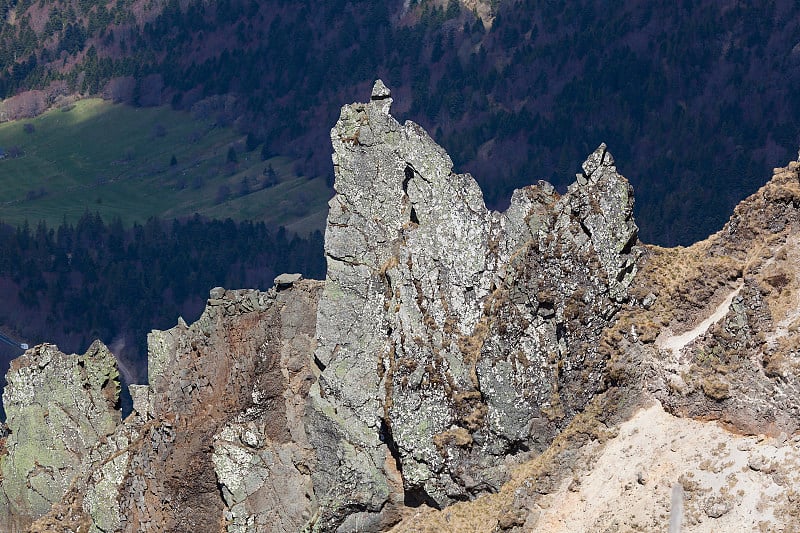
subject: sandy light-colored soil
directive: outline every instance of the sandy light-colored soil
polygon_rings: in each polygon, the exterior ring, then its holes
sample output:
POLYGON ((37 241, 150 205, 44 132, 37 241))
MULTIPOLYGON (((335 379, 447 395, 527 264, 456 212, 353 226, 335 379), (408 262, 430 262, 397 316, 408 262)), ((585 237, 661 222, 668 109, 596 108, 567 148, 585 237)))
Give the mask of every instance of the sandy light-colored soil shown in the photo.
MULTIPOLYGON (((614 430, 616 436, 603 443, 592 440, 584 446, 577 461, 561 466, 568 473, 555 490, 539 498, 523 526, 513 530, 552 533, 670 532, 693 533, 766 532, 797 533, 800 528, 800 436, 771 438, 763 436, 744 436, 729 432, 718 424, 677 417, 665 412, 660 403, 652 402, 614 430), (681 510, 674 512, 673 493, 677 495, 681 510), (670 528, 671 520, 680 526, 670 528)), ((484 496, 468 504, 459 504, 441 511, 423 508, 411 513, 393 532, 497 532, 498 521, 527 481, 515 477, 499 494, 484 496)), ((524 464, 519 473, 528 469, 524 464)))
POLYGON ((598 454, 591 469, 564 481, 560 490, 545 497, 536 530, 549 532, 666 531, 670 518, 672 489, 676 484, 682 487, 684 498, 681 532, 800 531, 798 516, 787 515, 787 510, 800 507, 786 486, 800 487, 800 439, 769 439, 757 436, 745 437, 733 434, 716 424, 674 417, 655 404, 638 412, 631 420, 621 425, 618 436, 610 440, 598 454))

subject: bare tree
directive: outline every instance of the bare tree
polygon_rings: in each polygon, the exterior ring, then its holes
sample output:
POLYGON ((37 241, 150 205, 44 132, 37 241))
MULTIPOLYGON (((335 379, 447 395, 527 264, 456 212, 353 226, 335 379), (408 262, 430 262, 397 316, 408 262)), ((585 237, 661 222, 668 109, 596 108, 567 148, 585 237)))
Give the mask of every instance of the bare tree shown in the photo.
POLYGON ((134 95, 136 84, 135 78, 129 76, 111 78, 103 90, 102 95, 104 99, 111 100, 116 103, 121 103, 132 104, 134 100, 134 95))
POLYGON ((69 87, 66 80, 55 80, 50 83, 46 89, 46 98, 49 106, 55 104, 69 95, 69 87))
POLYGON ((47 107, 46 95, 44 91, 36 90, 32 90, 23 92, 4 101, 0 107, 0 121, 4 121, 35 117, 45 111, 47 107))

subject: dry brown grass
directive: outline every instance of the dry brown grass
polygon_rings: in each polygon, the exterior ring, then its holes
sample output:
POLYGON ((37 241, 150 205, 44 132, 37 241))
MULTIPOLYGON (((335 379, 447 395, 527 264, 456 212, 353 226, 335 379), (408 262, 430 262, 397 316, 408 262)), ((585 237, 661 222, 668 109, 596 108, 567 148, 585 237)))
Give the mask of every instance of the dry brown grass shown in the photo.
POLYGON ((597 396, 582 413, 578 414, 541 455, 511 469, 511 479, 495 494, 486 494, 470 502, 457 503, 440 511, 425 507, 406 510, 403 520, 390 531, 394 533, 472 532, 479 533, 497 531, 499 525, 506 526, 522 523, 527 515, 516 512, 513 504, 516 493, 523 485, 534 488, 528 492, 545 493, 555 490, 555 486, 571 477, 571 466, 581 455, 580 448, 592 440, 602 444, 617 435, 607 418, 610 413, 617 413, 624 418, 625 413, 632 412, 638 405, 637 400, 622 395, 618 389, 597 396))
POLYGON ((641 300, 650 292, 658 297, 647 319, 655 323, 669 324, 675 333, 690 327, 696 311, 701 310, 712 304, 737 280, 750 276, 755 276, 774 298, 768 299, 773 316, 785 316, 786 310, 795 306, 800 285, 795 274, 800 264, 800 255, 796 250, 797 240, 789 237, 792 233, 791 224, 786 224, 783 230, 775 233, 770 230, 773 219, 784 217, 781 205, 800 202, 800 185, 797 162, 792 162, 785 168, 776 169, 772 180, 760 190, 737 207, 732 222, 719 232, 689 247, 664 248, 656 246, 647 246, 648 255, 636 278, 632 294, 641 300), (729 226, 735 222, 736 231, 729 231, 729 226))
POLYGON ((758 282, 773 319, 777 322, 784 320, 797 311, 799 301, 800 289, 800 253, 798 246, 800 242, 800 238, 792 236, 777 251, 756 276, 758 282))
POLYGON ((717 376, 710 376, 702 380, 701 385, 704 394, 710 398, 717 401, 721 401, 730 397, 730 388, 728 383, 717 376))

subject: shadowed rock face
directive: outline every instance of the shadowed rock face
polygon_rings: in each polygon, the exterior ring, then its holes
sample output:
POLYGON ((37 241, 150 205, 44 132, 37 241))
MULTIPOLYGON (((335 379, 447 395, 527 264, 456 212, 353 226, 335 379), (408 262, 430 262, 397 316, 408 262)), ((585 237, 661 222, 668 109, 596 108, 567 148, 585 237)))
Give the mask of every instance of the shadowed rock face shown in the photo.
POLYGON ((377 81, 370 103, 344 106, 332 134, 337 195, 331 200, 325 246, 329 270, 318 313, 316 357, 323 371, 319 383, 312 388, 311 440, 326 451, 313 477, 321 501, 320 528, 355 529, 354 517, 377 525, 391 518, 392 501, 443 506, 501 486, 509 453, 546 446, 557 429, 583 406, 602 385, 604 358, 597 353, 598 338, 625 299, 639 257, 630 188, 603 145, 589 157, 575 184, 561 197, 546 182, 516 191, 505 214, 486 209, 479 187, 469 174, 454 174, 449 156, 415 123, 400 124, 388 113, 392 100, 383 83, 377 81), (398 472, 402 475, 404 495, 396 495, 398 472))

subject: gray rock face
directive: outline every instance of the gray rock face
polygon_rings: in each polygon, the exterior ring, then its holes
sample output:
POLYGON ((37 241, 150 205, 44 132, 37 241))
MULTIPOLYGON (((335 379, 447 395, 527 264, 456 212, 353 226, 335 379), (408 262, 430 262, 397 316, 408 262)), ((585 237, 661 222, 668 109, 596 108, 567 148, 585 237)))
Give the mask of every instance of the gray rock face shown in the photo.
POLYGON ((481 190, 469 174, 453 174, 451 158, 415 123, 400 124, 388 113, 392 100, 385 86, 377 81, 370 103, 344 106, 332 134, 337 195, 331 200, 325 243, 329 274, 318 311, 316 357, 323 374, 311 391, 313 411, 309 416, 312 444, 325 451, 313 476, 317 495, 325 495, 316 528, 351 530, 344 518, 354 512, 371 514, 375 525, 391 519, 391 504, 399 499, 442 506, 500 486, 507 454, 543 445, 601 386, 604 362, 595 349, 601 333, 617 311, 636 270, 638 252, 630 186, 616 170, 604 144, 590 156, 578 181, 561 197, 546 182, 516 191, 506 213, 490 212, 484 205, 481 190), (404 493, 398 497, 397 473, 401 473, 404 493))
POLYGON ((120 420, 118 407, 119 385, 115 358, 102 343, 96 341, 83 356, 64 354, 51 344, 37 346, 15 360, 7 376, 8 383, 3 394, 9 433, 5 442, 6 454, 0 454, 0 531, 20 530, 49 511, 54 502, 58 502, 79 472, 82 463, 98 458, 94 447, 113 433, 120 420))
POLYGON ((545 181, 515 192, 506 213, 488 211, 477 183, 467 174, 455 174, 449 156, 416 123, 399 124, 390 114, 391 92, 378 80, 368 103, 344 106, 332 133, 337 195, 331 200, 325 242, 328 270, 325 285, 294 275, 279 275, 269 292, 214 288, 199 320, 148 335, 148 385, 131 386, 134 413, 119 424, 112 356, 99 347, 76 363, 51 365, 47 346, 15 365, 6 400, 10 426, 9 451, 0 460, 2 488, 12 501, 12 513, 39 519, 33 526, 42 531, 376 531, 398 522, 403 506, 425 504, 441 507, 499 489, 508 476, 508 466, 546 448, 556 433, 603 387, 606 358, 599 350, 600 338, 626 300, 639 257, 631 191, 603 144, 589 156, 577 181, 562 197, 545 181), (36 427, 50 427, 41 437, 18 423, 34 386, 28 376, 45 375, 51 367, 62 370, 45 379, 67 384, 47 390, 61 407, 72 397, 80 414, 47 426, 60 415, 39 407, 36 427), (58 440, 79 451, 66 459, 58 440), (52 484, 52 492, 38 491, 41 480, 52 484), (31 459, 46 450, 45 461, 31 459))
POLYGON ((274 283, 277 288, 285 288, 291 286, 295 283, 303 279, 302 275, 298 273, 293 274, 285 273, 278 276, 274 279, 274 283))

